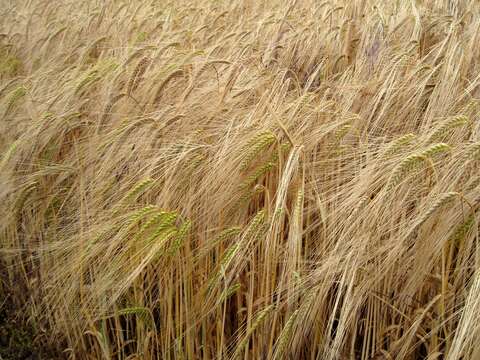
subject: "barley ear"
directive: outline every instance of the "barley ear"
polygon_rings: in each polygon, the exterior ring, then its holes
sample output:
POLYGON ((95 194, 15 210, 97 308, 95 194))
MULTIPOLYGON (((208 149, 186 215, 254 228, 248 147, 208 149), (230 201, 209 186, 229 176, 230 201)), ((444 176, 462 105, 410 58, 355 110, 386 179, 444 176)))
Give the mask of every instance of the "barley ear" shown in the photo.
POLYGON ((272 311, 275 307, 272 305, 270 305, 265 308, 258 312, 258 313, 253 321, 251 326, 247 329, 246 333, 243 338, 239 341, 234 353, 231 359, 237 359, 241 358, 242 353, 247 346, 251 336, 255 331, 262 323, 272 311))
POLYGON ((286 353, 287 347, 291 337, 294 323, 299 311, 297 308, 285 324, 277 340, 273 357, 273 359, 286 359, 286 353))
POLYGON ((139 62, 135 68, 132 75, 129 80, 127 87, 126 94, 129 96, 131 96, 138 86, 142 77, 151 61, 148 57, 143 57, 139 62))
POLYGON ((249 141, 249 142, 242 152, 244 153, 244 158, 241 164, 241 169, 245 170, 256 156, 263 150, 272 144, 276 141, 276 136, 270 131, 266 131, 259 134, 249 141))

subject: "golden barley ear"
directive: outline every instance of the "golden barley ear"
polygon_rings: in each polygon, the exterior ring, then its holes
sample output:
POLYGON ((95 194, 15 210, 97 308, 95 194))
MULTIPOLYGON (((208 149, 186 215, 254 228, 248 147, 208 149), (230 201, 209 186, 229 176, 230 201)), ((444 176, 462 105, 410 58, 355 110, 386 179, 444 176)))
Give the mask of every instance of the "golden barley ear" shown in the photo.
POLYGON ((146 71, 151 61, 152 60, 148 57, 143 57, 139 62, 135 68, 129 80, 127 85, 126 94, 129 96, 133 95, 132 94, 136 89, 139 85, 142 77, 146 71))
POLYGON ((108 38, 106 36, 102 36, 96 40, 91 43, 87 48, 81 58, 82 58, 81 63, 84 64, 95 61, 100 55, 100 53, 98 49, 98 46, 108 38))
POLYGON ((339 128, 335 130, 335 138, 336 142, 340 142, 348 133, 352 128, 352 126, 351 122, 347 122, 339 127, 339 128))
POLYGON ((127 95, 125 93, 121 93, 111 97, 109 101, 105 107, 100 123, 100 126, 104 124, 105 121, 109 118, 112 113, 113 108, 117 102, 127 95))
POLYGON ((480 152, 480 142, 474 142, 476 143, 469 144, 465 150, 463 157, 463 158, 465 161, 469 160, 473 160, 477 159, 480 152))
POLYGON ((33 182, 33 183, 27 185, 21 190, 19 194, 16 198, 15 203, 13 207, 14 211, 14 214, 18 214, 22 211, 27 200, 30 196, 31 194, 37 190, 37 182, 33 182))
POLYGON ((177 69, 173 71, 160 83, 160 84, 156 90, 154 92, 153 102, 154 104, 158 103, 161 99, 164 90, 167 85, 176 78, 182 76, 186 72, 182 69, 177 69))
POLYGON ((414 230, 418 229, 421 225, 427 221, 431 216, 433 214, 442 207, 450 202, 456 197, 460 196, 461 195, 457 192, 450 192, 442 194, 441 194, 438 198, 431 206, 415 223, 413 227, 414 230))

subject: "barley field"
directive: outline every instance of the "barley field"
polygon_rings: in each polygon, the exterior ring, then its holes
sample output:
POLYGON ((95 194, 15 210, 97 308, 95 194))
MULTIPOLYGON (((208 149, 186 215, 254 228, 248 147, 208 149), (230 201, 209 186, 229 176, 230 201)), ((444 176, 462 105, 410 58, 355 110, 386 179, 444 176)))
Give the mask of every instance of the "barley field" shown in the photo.
POLYGON ((179 360, 240 359, 310 360, 375 359, 480 360, 480 2, 476 0, 177 0, 173 1, 107 0, 0 0, 0 359, 166 359, 179 360))

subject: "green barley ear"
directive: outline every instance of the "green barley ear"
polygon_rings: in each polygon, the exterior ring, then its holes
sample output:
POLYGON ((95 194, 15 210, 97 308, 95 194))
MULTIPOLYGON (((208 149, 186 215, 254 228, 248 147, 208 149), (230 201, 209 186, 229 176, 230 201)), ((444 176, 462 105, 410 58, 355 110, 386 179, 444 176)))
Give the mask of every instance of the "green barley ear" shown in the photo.
POLYGON ((263 209, 257 212, 257 213, 250 223, 250 224, 245 233, 245 238, 253 238, 257 237, 258 234, 261 233, 262 225, 264 224, 266 217, 266 211, 263 209))
POLYGON ((239 248, 239 244, 233 244, 225 253, 225 254, 220 262, 220 270, 222 274, 223 274, 228 267, 232 259, 235 255, 237 252, 239 248))
POLYGON ((128 221, 129 225, 130 224, 136 223, 150 214, 158 211, 158 207, 151 205, 149 205, 145 207, 134 212, 130 217, 128 221))
POLYGON ((206 254, 212 247, 222 243, 236 236, 241 233, 242 228, 238 226, 234 226, 221 231, 216 237, 215 236, 211 242, 211 247, 210 246, 201 252, 200 257, 205 256, 206 254))
POLYGON ((170 254, 173 255, 178 252, 184 242, 187 238, 191 231, 192 226, 192 222, 190 220, 186 220, 181 226, 178 230, 178 233, 177 233, 173 243, 170 250, 170 254))
POLYGON ((463 115, 459 115, 449 118, 442 123, 440 125, 432 134, 429 139, 429 141, 432 141, 439 140, 447 134, 451 129, 462 126, 468 123, 469 119, 465 116, 463 115))
POLYGON ((275 307, 272 305, 270 305, 265 308, 258 312, 258 313, 253 321, 251 326, 247 329, 246 333, 243 338, 239 341, 234 353, 232 357, 234 359, 238 359, 242 357, 241 355, 248 344, 251 336, 255 331, 262 323, 272 311, 275 307))
POLYGON ((219 269, 212 277, 209 281, 207 287, 207 292, 211 292, 213 290, 220 280, 225 274, 226 269, 228 268, 232 260, 235 256, 239 248, 239 244, 235 243, 226 250, 221 260, 220 259, 219 269))
POLYGON ((199 152, 196 152, 191 155, 193 156, 184 159, 185 168, 186 172, 186 177, 191 176, 198 167, 207 160, 207 155, 203 153, 199 152))
POLYGON ((349 123, 346 123, 339 127, 335 132, 335 138, 337 142, 341 141, 350 130, 352 127, 353 126, 349 123))
POLYGON ((285 353, 292 334, 293 326, 295 320, 298 314, 299 310, 297 309, 289 318, 285 324, 278 338, 276 348, 272 359, 285 359, 285 353))
POLYGON ((236 226, 225 229, 213 240, 214 244, 223 242, 226 240, 237 235, 241 232, 241 227, 237 226, 236 226))
POLYGON ((418 154, 413 154, 408 156, 400 162, 394 170, 390 178, 388 188, 391 189, 401 181, 406 173, 411 171, 414 169, 426 159, 424 155, 416 153, 418 154))
POLYGON ((402 148, 411 143, 416 137, 413 133, 409 133, 400 137, 388 144, 385 151, 384 156, 388 156, 392 155, 396 153, 402 148))
POLYGON ((96 82, 100 79, 99 71, 97 68, 93 68, 84 75, 80 80, 75 88, 74 93, 76 95, 78 95, 82 93, 88 85, 90 85, 96 82))
POLYGON ((128 192, 124 199, 124 201, 130 201, 135 199, 141 194, 149 187, 153 184, 154 180, 149 178, 147 178, 138 183, 133 189, 128 192))
POLYGON ((10 81, 5 83, 1 88, 0 86, 0 98, 2 98, 4 94, 10 87, 12 85, 16 82, 16 80, 15 78, 10 81))
POLYGON ((55 119, 55 113, 48 111, 47 111, 43 113, 42 112, 41 119, 42 122, 51 120, 55 119))
POLYGON ((312 288, 305 294, 298 310, 297 318, 301 321, 305 321, 310 313, 311 313, 311 309, 316 300, 316 298, 317 292, 315 288, 312 288))
POLYGON ((12 143, 8 148, 4 155, 2 157, 0 161, 0 170, 7 164, 9 160, 15 152, 18 146, 19 140, 18 138, 17 140, 12 143))
POLYGON ((136 35, 134 42, 136 44, 143 42, 148 38, 148 34, 145 32, 141 32, 136 35))
POLYGON ((32 182, 34 183, 29 184, 22 189, 19 196, 17 198, 14 205, 14 213, 18 213, 17 214, 21 212, 23 208, 25 203, 30 195, 37 189, 37 182, 32 182))
POLYGON ((399 183, 403 178, 405 174, 415 169, 419 165, 423 162, 435 155, 445 152, 449 151, 451 149, 449 145, 444 143, 438 143, 432 145, 420 152, 410 155, 403 160, 401 162, 394 170, 392 175, 389 181, 389 189, 390 189, 399 183))
POLYGON ((277 220, 278 219, 283 215, 285 214, 285 208, 283 207, 279 207, 278 210, 277 208, 273 214, 273 219, 277 220))
POLYGON ((475 213, 473 213, 462 223, 457 226, 449 240, 455 244, 457 244, 461 243, 475 223, 475 213))
POLYGON ((148 232, 154 225, 158 225, 155 230, 160 232, 167 228, 172 226, 175 221, 178 215, 174 212, 159 211, 147 221, 142 225, 135 238, 137 240, 143 237, 144 234, 148 232))
POLYGON ((130 203, 137 199, 141 194, 145 192, 145 190, 153 184, 154 180, 149 178, 146 179, 141 181, 123 197, 115 207, 114 210, 114 214, 118 214, 118 212, 126 208, 128 205, 130 203))
MULTIPOLYGON (((279 158, 279 152, 275 152, 271 155, 270 159, 257 168, 255 170, 240 186, 241 189, 249 188, 251 186, 259 179, 266 174, 276 166, 277 166, 279 158)), ((291 146, 289 143, 284 143, 280 145, 280 151, 285 152, 289 150, 291 146)))
POLYGON ((153 329, 155 325, 154 324, 153 317, 149 309, 144 307, 131 307, 122 309, 116 311, 116 313, 106 318, 108 318, 116 316, 129 316, 133 315, 146 324, 148 328, 153 329))
POLYGON ((245 155, 243 160, 241 164, 241 169, 244 170, 248 167, 252 160, 263 150, 272 144, 276 141, 276 136, 270 131, 266 131, 259 134, 252 139, 242 151, 245 155))
POLYGON ((233 226, 222 231, 215 237, 210 241, 209 242, 209 246, 201 249, 198 256, 200 258, 207 256, 210 251, 216 246, 227 241, 241 233, 242 229, 241 227, 237 226, 233 226))
POLYGON ((23 63, 22 62, 19 58, 14 55, 6 54, 5 55, 3 59, 1 59, 2 55, 0 51, 0 75, 13 76, 18 74, 22 71, 23 67, 23 63))
MULTIPOLYGON (((238 199, 229 210, 231 214, 232 213, 233 213, 244 206, 246 206, 251 200, 255 195, 260 194, 264 191, 264 187, 260 185, 256 185, 253 189, 247 189, 247 191, 244 191, 238 199)), ((241 186, 244 185, 245 184, 241 184, 241 186)))
POLYGON ((99 81, 103 77, 109 73, 115 70, 118 66, 118 65, 114 60, 110 59, 106 59, 99 62, 88 70, 83 77, 81 77, 75 88, 74 93, 76 95, 80 95, 85 92, 88 87, 99 81))
MULTIPOLYGON (((286 153, 290 151, 292 147, 291 143, 287 142, 288 143, 282 143, 280 146, 280 152, 282 153, 286 153)), ((277 161, 278 157, 278 153, 275 154, 276 158, 275 158, 277 161)))
POLYGON ((80 119, 83 115, 83 113, 79 112, 72 112, 74 113, 70 113, 63 117, 63 119, 67 122, 74 120, 76 120, 80 119))
POLYGON ((241 185, 241 188, 247 188, 254 184, 255 182, 270 171, 276 164, 276 163, 272 161, 268 161, 268 162, 264 164, 257 169, 256 169, 254 173, 247 178, 241 185))
MULTIPOLYGON (((162 223, 156 229, 144 242, 147 246, 148 245, 152 244, 154 241, 158 241, 163 244, 164 243, 171 238, 176 236, 178 232, 177 228, 172 225, 174 224, 162 223)), ((158 254, 159 255, 163 255, 163 252, 158 254)))
POLYGON ((423 156, 427 157, 431 157, 438 154, 451 150, 451 148, 448 144, 444 143, 438 143, 430 146, 421 153, 423 156))
POLYGON ((101 76, 107 75, 108 74, 114 71, 119 68, 120 65, 117 63, 116 59, 112 58, 107 58, 105 59, 100 60, 102 61, 97 62, 96 67, 99 71, 101 76))
POLYGON ((240 283, 237 283, 233 285, 224 290, 221 294, 219 300, 220 304, 221 303, 223 302, 233 295, 242 288, 240 283))
POLYGON ((149 51, 157 49, 155 46, 149 45, 137 49, 131 54, 129 56, 126 61, 122 64, 122 67, 126 67, 136 59, 146 52, 149 51))
POLYGON ((19 86, 21 87, 18 87, 10 93, 10 94, 7 101, 4 114, 4 117, 7 117, 12 111, 15 107, 19 100, 23 98, 27 93, 27 89, 23 86, 19 86))

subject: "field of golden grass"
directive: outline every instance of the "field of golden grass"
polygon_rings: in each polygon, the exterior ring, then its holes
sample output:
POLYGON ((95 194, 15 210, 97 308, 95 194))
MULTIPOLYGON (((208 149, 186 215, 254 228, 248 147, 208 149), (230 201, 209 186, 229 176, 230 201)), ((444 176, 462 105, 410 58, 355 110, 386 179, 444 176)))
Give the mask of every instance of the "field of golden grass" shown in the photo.
POLYGON ((371 359, 480 359, 480 253, 479 241, 480 177, 480 2, 473 0, 236 0, 150 1, 128 0, 0 0, 0 336, 0 357, 40 359, 298 359, 302 360, 371 359))

